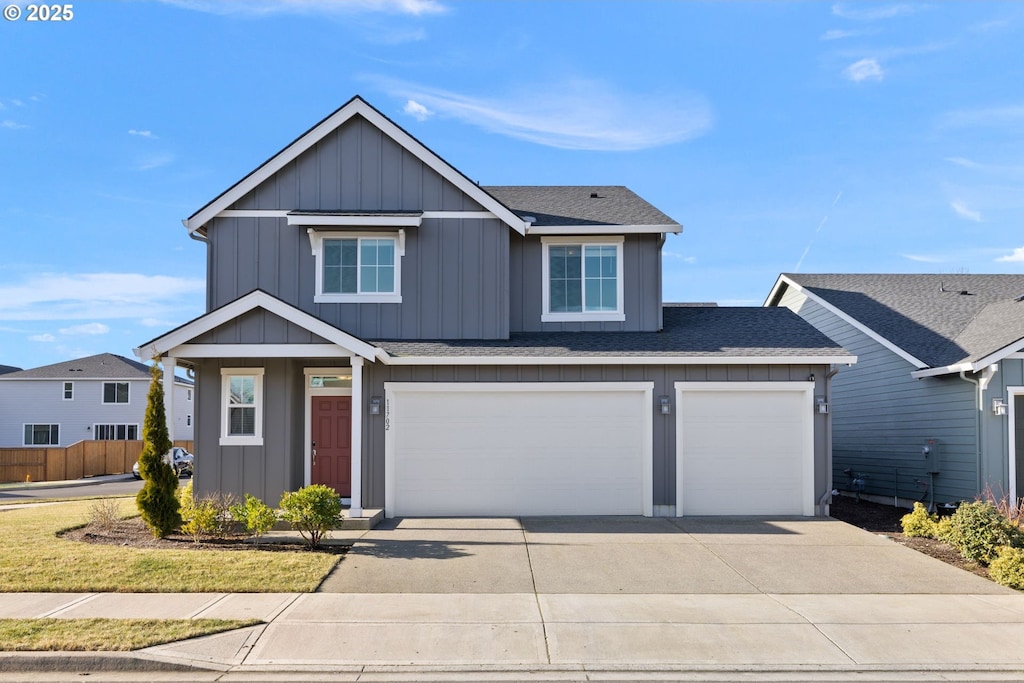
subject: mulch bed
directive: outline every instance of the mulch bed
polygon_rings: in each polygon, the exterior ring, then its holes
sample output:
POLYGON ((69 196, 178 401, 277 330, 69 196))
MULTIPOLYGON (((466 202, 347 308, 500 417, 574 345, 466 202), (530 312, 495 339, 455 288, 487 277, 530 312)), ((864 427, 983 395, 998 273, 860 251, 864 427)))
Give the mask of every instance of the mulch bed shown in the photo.
POLYGON ((957 551, 945 543, 934 539, 915 537, 908 537, 903 534, 900 520, 909 510, 843 496, 833 497, 830 509, 832 517, 877 534, 882 534, 903 545, 957 567, 985 578, 989 578, 988 569, 962 557, 957 551))
POLYGON ((325 545, 313 550, 303 543, 262 541, 258 544, 253 543, 246 535, 228 533, 221 537, 201 537, 197 544, 190 535, 172 534, 164 538, 155 538, 140 517, 121 520, 113 524, 100 526, 95 524, 90 524, 61 533, 61 537, 70 540, 98 544, 149 549, 202 550, 236 551, 241 550, 254 550, 270 552, 320 552, 330 554, 344 554, 347 548, 342 546, 325 545))

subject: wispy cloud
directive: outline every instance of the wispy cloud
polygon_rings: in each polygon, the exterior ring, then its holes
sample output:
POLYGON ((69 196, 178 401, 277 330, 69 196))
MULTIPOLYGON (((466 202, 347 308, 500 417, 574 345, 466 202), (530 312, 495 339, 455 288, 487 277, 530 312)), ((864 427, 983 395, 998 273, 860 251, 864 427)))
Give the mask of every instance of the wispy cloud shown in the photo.
POLYGON ((161 0, 161 2, 185 9, 220 15, 238 15, 254 17, 261 17, 285 14, 300 15, 341 15, 363 13, 381 13, 419 16, 444 13, 449 8, 435 0, 255 0, 224 2, 220 0, 161 0))
POLYGON ((151 139, 160 139, 155 135, 149 130, 144 130, 130 129, 128 132, 129 135, 151 139))
POLYGON ((1020 248, 1015 248, 1011 254, 1006 255, 996 258, 995 261, 999 262, 1020 263, 1024 263, 1024 247, 1018 247, 1020 248))
POLYGON ((982 218, 980 212, 979 212, 968 207, 964 201, 960 200, 955 200, 950 203, 950 206, 956 214, 968 220, 975 222, 981 222, 982 218))
POLYGON ((51 334, 47 333, 32 335, 28 337, 28 340, 31 341, 43 343, 51 343, 56 341, 56 337, 51 334))
POLYGON ((934 264, 939 264, 947 262, 948 258, 936 255, 914 254, 903 254, 902 257, 915 262, 934 264))
POLYGON ((0 121, 0 128, 10 129, 12 130, 28 128, 29 126, 25 124, 20 124, 13 120, 7 119, 0 121))
POLYGON ((59 333, 66 336, 87 335, 101 335, 106 334, 111 330, 108 326, 101 323, 95 322, 91 323, 81 324, 59 329, 59 333))
POLYGON ((875 58, 864 58, 850 65, 844 69, 843 74, 846 78, 855 82, 861 82, 867 80, 881 81, 884 77, 884 72, 881 66, 875 58))
POLYGON ((851 30, 833 29, 827 31, 819 37, 821 41, 828 41, 839 40, 848 38, 861 36, 867 34, 867 31, 857 30, 851 30))
POLYGON ((961 157, 947 157, 946 161, 965 168, 975 170, 983 168, 983 165, 977 162, 961 157))
POLYGON ((167 328, 177 324, 176 322, 156 318, 148 317, 140 320, 139 324, 145 327, 158 327, 167 328))
POLYGON ((957 110, 944 113, 939 118, 938 125, 943 128, 998 126, 1020 123, 1024 123, 1024 105, 1008 105, 957 110))
POLYGON ((842 3, 835 3, 831 9, 834 16, 852 20, 865 21, 876 21, 915 14, 922 6, 913 4, 901 3, 886 5, 842 3))
POLYGON ((173 162, 175 158, 174 154, 165 153, 163 154, 156 154, 145 158, 140 161, 136 168, 141 171, 146 171, 166 166, 173 162))
POLYGON ((527 87, 507 89, 501 97, 476 97, 389 79, 375 79, 380 86, 395 96, 411 100, 440 116, 454 118, 499 134, 561 149, 605 151, 631 151, 669 145, 701 136, 712 127, 713 118, 710 107, 702 96, 685 94, 660 95, 652 93, 632 94, 618 91, 609 84, 590 80, 570 80, 547 86, 534 84, 527 87))
POLYGON ((662 256, 668 258, 680 261, 686 264, 691 265, 697 263, 697 258, 693 256, 665 250, 662 250, 662 256))
POLYGON ((426 107, 414 100, 409 99, 403 109, 405 113, 413 117, 419 121, 423 121, 434 114, 426 107))
POLYGON ((189 296, 199 296, 206 289, 203 279, 129 273, 94 273, 90 274, 46 274, 31 277, 20 283, 0 285, 0 320, 92 320, 154 317, 154 312, 166 314, 167 309, 180 309, 189 296))

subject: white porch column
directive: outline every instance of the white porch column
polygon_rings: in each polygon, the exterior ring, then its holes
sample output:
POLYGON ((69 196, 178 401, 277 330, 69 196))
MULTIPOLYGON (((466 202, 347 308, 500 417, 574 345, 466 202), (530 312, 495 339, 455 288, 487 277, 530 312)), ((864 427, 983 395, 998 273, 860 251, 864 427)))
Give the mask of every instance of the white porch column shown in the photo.
POLYGON ((352 421, 351 436, 351 484, 350 507, 349 513, 351 517, 362 517, 362 504, 361 500, 362 486, 361 466, 362 462, 362 433, 363 425, 362 418, 364 397, 363 392, 363 369, 364 359, 360 357, 354 357, 350 359, 352 370, 352 406, 351 417, 352 421))
POLYGON ((170 439, 173 444, 175 431, 174 414, 174 381, 175 371, 177 364, 176 358, 170 356, 163 358, 163 382, 165 414, 168 433, 170 439))

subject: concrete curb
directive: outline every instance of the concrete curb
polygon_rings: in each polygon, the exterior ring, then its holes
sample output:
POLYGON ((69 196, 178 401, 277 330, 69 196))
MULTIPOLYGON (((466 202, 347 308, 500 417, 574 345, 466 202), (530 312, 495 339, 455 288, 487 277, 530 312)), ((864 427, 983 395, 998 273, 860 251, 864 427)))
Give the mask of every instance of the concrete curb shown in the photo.
POLYGON ((8 491, 41 488, 67 488, 78 487, 110 482, 125 481, 130 481, 135 477, 130 473, 114 475, 103 475, 73 480, 45 481, 24 482, 4 483, 0 484, 0 491, 8 491))
POLYGON ((87 672, 91 671, 110 672, 172 672, 199 671, 225 671, 223 667, 190 662, 172 661, 140 655, 134 652, 59 652, 0 652, 0 672, 16 672, 20 673, 35 672, 87 672))

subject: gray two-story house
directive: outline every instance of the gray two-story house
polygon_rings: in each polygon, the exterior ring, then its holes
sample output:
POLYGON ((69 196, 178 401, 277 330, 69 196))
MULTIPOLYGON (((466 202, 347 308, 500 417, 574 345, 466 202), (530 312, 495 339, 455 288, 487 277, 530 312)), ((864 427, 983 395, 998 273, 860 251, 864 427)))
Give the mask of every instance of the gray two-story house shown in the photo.
POLYGON ((621 186, 480 187, 358 96, 337 110, 184 221, 187 231, 208 246, 207 314, 140 346, 138 357, 193 368, 196 376, 196 489, 254 494, 275 505, 282 492, 313 483, 328 483, 350 502, 353 516, 370 506, 394 515, 634 514, 639 515, 770 514, 813 515, 830 487, 827 403, 831 370, 856 358, 787 309, 661 305, 661 247, 681 225, 621 186))

